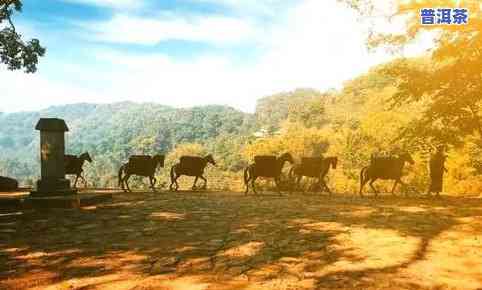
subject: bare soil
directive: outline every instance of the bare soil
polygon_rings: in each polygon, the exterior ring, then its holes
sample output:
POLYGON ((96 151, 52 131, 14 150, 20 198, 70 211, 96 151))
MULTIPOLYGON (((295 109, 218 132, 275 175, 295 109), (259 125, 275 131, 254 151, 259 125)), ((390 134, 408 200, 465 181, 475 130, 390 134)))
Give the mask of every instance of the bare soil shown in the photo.
POLYGON ((411 198, 384 196, 377 198, 359 198, 354 196, 284 195, 269 194, 245 197, 238 193, 155 193, 136 192, 115 194, 113 202, 74 210, 62 210, 58 209, 21 211, 0 209, 0 289, 161 289, 165 290, 248 289, 482 289, 482 199, 446 197, 440 198, 411 198))

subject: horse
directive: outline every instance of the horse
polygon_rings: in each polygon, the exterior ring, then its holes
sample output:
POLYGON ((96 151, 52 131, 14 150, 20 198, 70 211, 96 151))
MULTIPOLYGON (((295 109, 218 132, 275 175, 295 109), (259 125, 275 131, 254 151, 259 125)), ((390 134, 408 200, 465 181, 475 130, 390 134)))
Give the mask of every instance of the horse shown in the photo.
POLYGON ((171 179, 170 190, 172 191, 176 191, 179 189, 179 185, 177 181, 179 177, 183 175, 196 177, 193 184, 192 189, 193 190, 197 189, 196 185, 199 178, 203 180, 205 184, 200 188, 204 190, 207 188, 207 180, 203 175, 206 167, 209 162, 214 166, 216 166, 216 162, 211 154, 204 157, 196 156, 182 156, 179 163, 177 163, 171 167, 170 175, 171 179))
POLYGON ((278 189, 280 196, 279 185, 280 179, 283 167, 286 162, 293 164, 294 162, 292 155, 289 153, 284 153, 278 157, 274 156, 255 156, 255 162, 247 167, 244 171, 244 182, 246 187, 245 194, 246 196, 249 191, 249 183, 251 180, 251 186, 253 190, 254 194, 257 194, 255 187, 255 182, 258 177, 273 178, 278 189))
POLYGON ((87 185, 86 179, 84 178, 83 173, 83 166, 85 161, 92 162, 92 160, 88 152, 85 152, 78 156, 72 155, 65 155, 64 159, 65 165, 65 174, 68 175, 76 175, 76 176, 73 187, 76 188, 77 186, 78 179, 80 178, 82 179, 84 183, 84 187, 88 186, 87 185))
POLYGON ((123 190, 131 192, 128 182, 129 178, 134 175, 145 177, 149 177, 150 183, 150 187, 155 193, 155 184, 157 181, 154 176, 156 171, 159 166, 163 168, 164 164, 165 156, 158 154, 153 156, 145 155, 134 155, 129 158, 129 161, 121 166, 118 172, 118 181, 119 185, 123 190))
MULTIPOLYGON (((338 158, 334 156, 324 158, 320 158, 318 166, 310 166, 302 162, 301 164, 293 166, 289 173, 291 179, 294 176, 296 187, 300 189, 300 183, 303 176, 307 177, 316 178, 318 179, 318 185, 320 185, 322 190, 326 190, 331 196, 332 193, 325 181, 325 178, 331 168, 336 169, 338 161, 338 158)), ((318 161, 317 159, 313 161, 318 161)))
POLYGON ((404 153, 396 157, 372 157, 370 165, 363 168, 360 173, 360 188, 359 195, 363 197, 362 189, 368 181, 371 188, 375 193, 375 197, 379 196, 378 195, 378 191, 374 188, 373 184, 377 179, 390 180, 395 180, 391 193, 393 196, 396 187, 398 183, 405 185, 401 180, 403 173, 403 169, 406 162, 414 165, 414 161, 410 154, 404 153))

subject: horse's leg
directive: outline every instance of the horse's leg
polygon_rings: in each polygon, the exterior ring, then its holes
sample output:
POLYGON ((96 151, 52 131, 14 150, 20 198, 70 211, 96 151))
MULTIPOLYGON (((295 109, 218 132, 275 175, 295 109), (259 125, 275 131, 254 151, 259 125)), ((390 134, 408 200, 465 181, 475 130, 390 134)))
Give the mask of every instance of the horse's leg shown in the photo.
POLYGON ((197 175, 194 180, 193 187, 192 185, 192 190, 195 190, 197 188, 196 185, 199 177, 197 175))
POLYGON ((87 188, 87 184, 88 185, 86 180, 84 176, 81 174, 80 177, 82 180, 84 184, 84 188, 87 188))
POLYGON ((394 192, 395 192, 396 187, 399 182, 398 178, 396 181, 395 179, 391 192, 392 196, 395 196, 394 192))
POLYGON ((155 186, 156 182, 156 178, 153 176, 149 176, 149 177, 151 188, 155 193, 156 191, 155 186))
POLYGON ((375 197, 379 196, 378 195, 378 191, 375 188, 373 184, 374 184, 374 183, 377 179, 378 178, 373 178, 371 179, 370 180, 369 185, 374 192, 375 193, 375 197))
POLYGON ((129 186, 129 178, 132 176, 129 174, 125 176, 124 181, 128 192, 132 192, 129 186))
POLYGON ((322 193, 324 189, 321 182, 320 178, 318 178, 312 185, 312 189, 313 193, 316 193, 318 190, 321 194, 322 193))
POLYGON ((125 186, 125 176, 123 177, 121 177, 119 183, 121 187, 121 188, 124 192, 126 191, 125 186))
POLYGON ((181 175, 176 175, 174 179, 175 187, 175 191, 178 191, 179 187, 179 185, 177 181, 178 179, 181 175))
POLYGON ((363 193, 363 189, 366 184, 369 180, 370 179, 368 174, 367 173, 367 167, 365 167, 361 169, 360 174, 360 188, 359 193, 360 197, 364 197, 363 193))
POLYGON ((255 194, 257 194, 257 192, 255 188, 255 182, 257 178, 257 176, 253 176, 252 180, 251 178, 251 183, 254 195, 255 194))
POLYGON ((247 195, 249 191, 249 183, 251 176, 248 176, 245 180, 245 185, 246 187, 245 191, 245 195, 247 195))
POLYGON ((179 176, 173 175, 171 177, 171 183, 169 187, 169 190, 171 191, 175 191, 178 189, 176 188, 175 190, 174 186, 176 185, 176 181, 178 177, 179 176))
POLYGON ((74 183, 73 188, 76 188, 77 186, 77 184, 79 176, 80 175, 76 175, 76 177, 74 183))
POLYGON ((280 180, 279 177, 275 177, 274 180, 278 193, 280 196, 282 195, 281 190, 279 184, 280 180))
POLYGON ((327 189, 325 190, 329 193, 330 197, 332 194, 331 190, 329 188, 324 180, 325 179, 320 179, 320 182, 322 190, 325 189, 327 189))
POLYGON ((312 185, 312 189, 313 193, 316 193, 318 190, 321 194, 322 193, 324 189, 319 179, 317 179, 312 185))
POLYGON ((251 177, 251 173, 248 171, 250 171, 250 167, 249 166, 244 169, 243 176, 244 183, 246 187, 245 192, 245 197, 248 194, 249 190, 249 182, 251 177))
POLYGON ((171 184, 169 184, 169 190, 172 191, 173 191, 174 183, 171 178, 171 184))
POLYGON ((296 188, 301 191, 304 192, 301 188, 300 183, 301 183, 302 175, 298 175, 297 177, 296 175, 296 188))
POLYGON ((175 165, 171 167, 170 174, 170 178, 171 184, 169 186, 169 190, 172 191, 173 191, 174 185, 175 176, 177 175, 175 171, 175 165))
POLYGON ((198 177, 201 178, 204 182, 203 187, 202 185, 201 189, 206 190, 207 188, 207 179, 203 176, 202 175, 198 177))
POLYGON ((292 183, 292 179, 290 177, 287 182, 288 192, 291 195, 293 193, 294 189, 294 183, 292 183))

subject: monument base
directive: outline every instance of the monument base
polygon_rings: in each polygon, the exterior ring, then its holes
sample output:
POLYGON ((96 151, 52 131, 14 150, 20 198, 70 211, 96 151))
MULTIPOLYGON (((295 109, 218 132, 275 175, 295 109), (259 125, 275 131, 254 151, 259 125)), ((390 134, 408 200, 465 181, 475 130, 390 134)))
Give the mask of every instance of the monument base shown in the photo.
POLYGON ((83 193, 79 194, 66 196, 45 196, 39 197, 31 195, 23 200, 23 208, 31 208, 35 209, 44 208, 46 209, 51 208, 59 208, 70 209, 79 208, 87 206, 91 206, 108 202, 112 201, 112 193, 83 193))
POLYGON ((77 194, 77 190, 71 188, 69 179, 42 179, 37 181, 37 186, 35 190, 31 192, 31 197, 41 197, 60 196, 64 196, 73 195, 77 194))

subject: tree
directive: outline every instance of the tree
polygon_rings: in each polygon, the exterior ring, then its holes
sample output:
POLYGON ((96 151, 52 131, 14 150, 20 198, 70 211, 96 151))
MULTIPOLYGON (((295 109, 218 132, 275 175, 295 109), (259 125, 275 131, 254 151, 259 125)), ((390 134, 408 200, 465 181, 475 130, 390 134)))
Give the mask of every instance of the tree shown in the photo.
POLYGON ((312 128, 310 127, 320 128, 328 122, 325 112, 325 99, 319 98, 321 99, 313 99, 296 103, 290 106, 288 116, 290 121, 295 122, 301 122, 305 127, 312 128))
MULTIPOLYGON (((461 0, 455 5, 457 1, 441 0, 415 0, 401 1, 395 1, 395 13, 387 17, 391 19, 398 18, 405 19, 405 31, 401 33, 379 33, 373 28, 368 41, 368 47, 372 48, 381 47, 401 48, 415 40, 420 36, 429 32, 434 39, 435 46, 430 55, 430 63, 423 65, 412 60, 402 59, 395 65, 385 71, 386 73, 397 78, 399 91, 392 98, 393 105, 416 102, 423 102, 427 105, 422 115, 405 130, 402 137, 407 138, 430 138, 436 142, 450 143, 455 144, 462 143, 464 136, 477 134, 482 144, 482 56, 482 20, 480 0, 461 0), (428 7, 453 7, 468 8, 470 13, 468 25, 438 25, 422 26, 420 19, 420 9, 428 7)), ((373 17, 378 13, 373 0, 339 0, 348 4, 359 11, 362 15, 373 17)))
POLYGON ((36 72, 39 57, 42 57, 45 53, 46 49, 40 45, 39 39, 32 39, 26 42, 22 41, 22 36, 18 33, 12 20, 12 16, 16 11, 21 12, 22 8, 22 4, 20 0, 0 0, 0 26, 7 22, 7 26, 0 31, 0 59, 3 64, 6 64, 9 70, 18 70, 24 68, 26 73, 32 73, 36 72))

